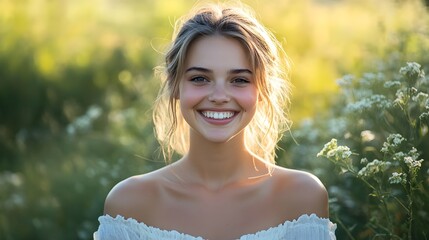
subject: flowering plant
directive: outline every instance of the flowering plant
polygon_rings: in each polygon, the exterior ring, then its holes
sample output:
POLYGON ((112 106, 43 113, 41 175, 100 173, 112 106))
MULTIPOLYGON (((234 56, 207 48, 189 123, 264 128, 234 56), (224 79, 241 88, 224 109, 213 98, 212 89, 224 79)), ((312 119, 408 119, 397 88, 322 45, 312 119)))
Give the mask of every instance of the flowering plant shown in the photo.
MULTIPOLYGON (((428 202, 428 173, 421 170, 426 169, 428 164, 423 157, 428 155, 428 133, 429 99, 427 91, 429 84, 420 64, 414 62, 410 62, 399 70, 399 74, 388 76, 382 73, 367 73, 359 80, 349 75, 342 78, 339 82, 345 107, 341 113, 342 117, 355 120, 346 122, 350 124, 345 127, 343 141, 348 143, 350 147, 343 145, 338 145, 338 140, 334 138, 326 144, 317 156, 322 156, 330 160, 341 172, 360 180, 363 184, 364 191, 368 193, 369 198, 353 205, 363 205, 364 215, 368 216, 368 221, 357 237, 366 238, 371 237, 379 239, 412 239, 426 237, 426 233, 420 227, 428 224, 428 212, 424 202, 428 202)), ((338 219, 340 223, 346 230, 349 237, 354 240, 352 232, 354 227, 347 227, 338 219)), ((343 191, 330 191, 335 198, 344 193, 343 191)), ((333 201, 333 205, 342 203, 333 201)))

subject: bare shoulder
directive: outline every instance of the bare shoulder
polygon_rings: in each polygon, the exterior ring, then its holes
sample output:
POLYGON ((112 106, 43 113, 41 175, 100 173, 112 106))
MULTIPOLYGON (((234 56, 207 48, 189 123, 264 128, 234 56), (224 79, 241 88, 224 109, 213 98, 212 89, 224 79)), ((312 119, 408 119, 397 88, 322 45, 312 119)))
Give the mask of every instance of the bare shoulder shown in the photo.
POLYGON ((308 172, 278 167, 277 166, 273 175, 275 180, 275 190, 279 198, 289 203, 293 206, 297 216, 304 214, 311 214, 313 213, 320 217, 326 218, 329 217, 328 196, 327 190, 321 181, 314 175, 308 172))
POLYGON ((119 215, 128 218, 133 218, 139 220, 140 216, 145 216, 149 217, 151 214, 150 208, 157 199, 159 195, 159 191, 160 179, 159 175, 156 171, 151 173, 140 175, 130 177, 120 182, 113 187, 106 198, 104 208, 104 213, 113 217, 119 215))

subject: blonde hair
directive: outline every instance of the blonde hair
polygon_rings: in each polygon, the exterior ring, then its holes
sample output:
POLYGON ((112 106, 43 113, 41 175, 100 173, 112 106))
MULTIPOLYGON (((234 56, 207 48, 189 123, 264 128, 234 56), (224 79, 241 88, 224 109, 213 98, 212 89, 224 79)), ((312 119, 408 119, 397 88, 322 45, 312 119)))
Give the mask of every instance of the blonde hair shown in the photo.
POLYGON ((252 69, 254 73, 259 94, 256 113, 249 125, 245 128, 246 148, 253 154, 267 163, 275 163, 275 152, 277 144, 285 130, 289 129, 291 123, 286 110, 288 109, 290 86, 287 74, 289 67, 289 61, 281 46, 272 33, 259 23, 249 9, 242 5, 231 7, 218 4, 199 8, 178 21, 173 36, 173 41, 165 57, 165 65, 161 68, 164 74, 160 91, 154 106, 153 117, 155 126, 156 136, 161 145, 165 159, 170 162, 174 152, 184 155, 189 147, 189 127, 182 117, 179 107, 178 93, 180 80, 182 76, 187 52, 191 44, 198 38, 215 35, 221 35, 238 40, 249 53, 252 69))

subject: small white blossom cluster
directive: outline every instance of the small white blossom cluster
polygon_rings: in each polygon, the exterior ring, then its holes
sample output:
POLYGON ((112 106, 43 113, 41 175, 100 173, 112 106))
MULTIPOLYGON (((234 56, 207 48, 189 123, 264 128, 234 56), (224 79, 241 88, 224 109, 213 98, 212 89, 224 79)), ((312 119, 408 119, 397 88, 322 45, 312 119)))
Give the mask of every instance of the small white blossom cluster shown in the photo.
POLYGON ((6 196, 6 198, 2 198, 1 207, 0 209, 17 209, 26 206, 27 202, 25 195, 20 189, 25 183, 24 179, 20 173, 14 173, 8 171, 0 173, 0 192, 2 196, 6 196), (12 188, 12 192, 8 191, 12 188))
MULTIPOLYGON (((413 109, 413 112, 420 112, 420 115, 418 117, 421 121, 424 119, 429 117, 429 94, 424 92, 419 91, 416 87, 421 85, 416 81, 425 79, 425 75, 424 71, 420 68, 421 66, 417 63, 412 62, 401 68, 399 72, 404 76, 405 76, 408 83, 408 85, 406 88, 398 89, 396 93, 396 98, 393 102, 393 106, 398 106, 403 109, 413 109)), ((390 84, 385 83, 385 86, 390 84)))
POLYGON ((420 171, 421 165, 421 164, 423 161, 423 159, 418 160, 418 159, 420 155, 417 150, 417 149, 413 147, 409 152, 407 157, 406 155, 403 159, 405 163, 408 167, 411 174, 416 174, 419 169, 420 171))
POLYGON ((375 139, 375 135, 372 131, 368 130, 365 130, 361 132, 361 136, 362 142, 369 142, 375 139))
POLYGON ((378 94, 376 94, 369 97, 361 99, 361 100, 347 105, 346 110, 348 112, 363 112, 368 111, 375 107, 377 109, 383 109, 388 108, 391 106, 391 102, 386 98, 386 96, 378 94))
POLYGON ((383 172, 390 167, 391 163, 392 162, 385 161, 381 161, 377 159, 374 160, 370 162, 358 172, 358 176, 363 177, 369 177, 373 176, 377 173, 379 172, 383 172))
POLYGON ((407 175, 408 174, 404 173, 393 172, 391 176, 388 180, 390 184, 401 184, 405 185, 407 181, 407 175))
POLYGON ((421 120, 428 118, 429 118, 429 108, 426 108, 427 111, 422 113, 419 117, 420 121, 421 120))
MULTIPOLYGON (((376 94, 373 89, 368 87, 369 88, 365 88, 355 89, 353 91, 353 95, 354 99, 359 99, 369 98, 374 95, 376 94)), ((356 100, 353 100, 353 101, 354 102, 356 100)))
POLYGON ((352 154, 351 150, 346 146, 338 146, 337 143, 337 139, 332 139, 331 141, 325 144, 323 149, 317 154, 317 157, 322 156, 323 156, 329 159, 337 161, 342 161, 347 162, 352 154))
MULTIPOLYGON (((399 152, 394 153, 392 157, 394 161, 400 162, 404 162, 407 165, 410 176, 414 176, 415 177, 418 171, 421 167, 421 162, 422 164, 423 160, 416 160, 418 159, 420 154, 418 153, 416 148, 413 147, 408 153, 405 153, 401 151, 399 152)), ((393 172, 391 177, 388 179, 390 184, 403 184, 403 185, 407 183, 407 175, 408 174, 404 173, 393 172)))
POLYGON ((399 88, 401 86, 401 82, 399 81, 389 81, 385 82, 383 86, 386 88, 399 88))
POLYGON ((317 154, 317 157, 322 156, 326 157, 328 156, 328 152, 332 150, 337 148, 338 147, 337 143, 337 139, 333 138, 333 139, 324 145, 323 149, 317 154))
POLYGON ((399 134, 390 134, 387 138, 386 142, 383 143, 383 148, 382 146, 381 152, 386 153, 394 153, 400 146, 402 142, 406 141, 406 139, 399 134))
POLYGON ((429 95, 427 93, 419 92, 418 93, 418 94, 412 97, 412 100, 419 103, 426 103, 428 99, 429 95))
POLYGON ((401 89, 397 90, 396 95, 396 99, 393 101, 394 105, 404 106, 405 105, 409 103, 409 99, 413 100, 413 101, 418 103, 420 105, 425 103, 428 96, 428 94, 422 92, 418 92, 418 90, 416 88, 412 87, 408 89, 401 89), (411 96, 411 97, 409 96, 410 94, 411 96))
POLYGON ((403 160, 406 156, 408 156, 407 154, 401 151, 397 152, 396 152, 392 155, 392 159, 395 161, 399 161, 398 162, 403 160))
POLYGON ((347 88, 352 87, 352 83, 353 83, 354 76, 350 74, 346 74, 348 75, 345 75, 341 78, 337 80, 337 84, 341 87, 343 88, 347 88))
POLYGON ((421 167, 421 163, 423 162, 422 158, 421 160, 414 160, 411 156, 410 158, 409 156, 404 158, 404 161, 410 169, 414 170, 415 169, 420 169, 421 167))
MULTIPOLYGON (((421 159, 419 160, 420 155, 416 148, 412 147, 410 151, 406 153, 399 151, 401 144, 407 140, 399 134, 390 134, 383 146, 381 152, 388 154, 392 154, 391 158, 394 162, 396 166, 400 166, 404 162, 408 169, 409 176, 416 177, 417 174, 421 167, 422 163, 425 160, 421 159)), ((400 173, 394 172, 389 179, 389 183, 393 184, 398 183, 404 184, 407 180, 407 173, 400 173)), ((402 167, 402 171, 406 170, 402 167)))
POLYGON ((394 105, 397 106, 401 106, 405 105, 407 100, 406 99, 407 94, 405 93, 403 89, 399 89, 396 93, 396 98, 393 102, 394 105))
POLYGON ((328 131, 335 136, 339 136, 345 132, 346 132, 348 125, 348 123, 346 119, 344 118, 338 117, 340 118, 335 118, 329 119, 327 123, 328 131))
POLYGON ((426 75, 425 74, 423 70, 421 70, 421 65, 415 62, 407 62, 407 65, 403 67, 400 68, 399 73, 411 80, 417 80, 418 78, 422 78, 426 75))
POLYGON ((428 118, 429 118, 429 97, 428 97, 425 102, 424 111, 420 114, 419 119, 422 120, 428 118))
POLYGON ((366 86, 370 87, 378 83, 384 83, 385 79, 385 75, 381 72, 374 73, 370 73, 366 72, 368 73, 364 73, 362 79, 361 78, 360 83, 362 86, 366 86))
POLYGON ((79 131, 86 131, 90 129, 94 121, 100 117, 102 113, 102 108, 98 106, 94 105, 90 107, 89 108, 85 114, 79 117, 73 122, 68 125, 66 129, 67 129, 67 133, 70 135, 74 135, 79 131))

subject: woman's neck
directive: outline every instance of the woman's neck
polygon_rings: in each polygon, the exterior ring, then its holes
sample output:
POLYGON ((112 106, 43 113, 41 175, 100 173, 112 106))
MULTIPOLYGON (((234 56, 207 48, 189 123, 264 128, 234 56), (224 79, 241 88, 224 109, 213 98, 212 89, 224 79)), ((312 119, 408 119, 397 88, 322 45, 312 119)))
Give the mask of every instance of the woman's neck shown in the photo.
POLYGON ((239 134, 227 142, 219 143, 210 142, 197 136, 191 136, 190 141, 190 148, 188 154, 185 155, 178 165, 183 179, 187 182, 191 182, 196 184, 200 184, 209 189, 220 189, 230 184, 238 182, 259 175, 263 175, 266 170, 266 166, 246 149, 244 142, 244 136, 239 134))

